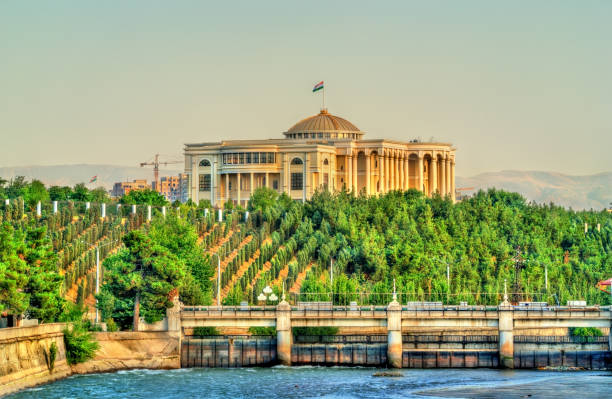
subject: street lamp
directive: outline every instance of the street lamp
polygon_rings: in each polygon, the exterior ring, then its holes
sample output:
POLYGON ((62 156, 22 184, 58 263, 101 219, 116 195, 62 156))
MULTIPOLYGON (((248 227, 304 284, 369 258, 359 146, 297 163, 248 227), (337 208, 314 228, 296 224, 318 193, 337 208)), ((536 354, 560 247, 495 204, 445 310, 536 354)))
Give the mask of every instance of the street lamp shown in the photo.
POLYGON ((278 301, 278 298, 276 294, 274 294, 272 288, 268 286, 267 286, 263 289, 262 293, 260 293, 258 297, 257 296, 258 301, 267 303, 268 300, 272 302, 274 302, 278 301))

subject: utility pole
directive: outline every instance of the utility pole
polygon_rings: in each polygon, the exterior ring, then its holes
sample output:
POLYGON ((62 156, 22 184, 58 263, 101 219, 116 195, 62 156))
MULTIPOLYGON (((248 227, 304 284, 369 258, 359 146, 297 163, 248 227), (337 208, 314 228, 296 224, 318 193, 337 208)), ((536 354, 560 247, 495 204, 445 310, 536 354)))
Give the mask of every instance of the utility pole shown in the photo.
POLYGON ((96 298, 96 314, 95 321, 97 325, 99 322, 99 311, 97 295, 99 292, 99 288, 100 266, 100 260, 99 247, 100 246, 96 245, 96 284, 95 288, 96 298))

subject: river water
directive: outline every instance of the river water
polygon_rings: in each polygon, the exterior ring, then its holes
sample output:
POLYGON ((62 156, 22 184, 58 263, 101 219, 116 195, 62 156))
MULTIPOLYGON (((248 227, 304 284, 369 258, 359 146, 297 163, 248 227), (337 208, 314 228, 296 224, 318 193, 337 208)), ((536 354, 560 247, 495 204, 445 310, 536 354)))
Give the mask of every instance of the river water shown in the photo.
POLYGON ((7 397, 12 399, 81 398, 248 398, 274 399, 281 398, 421 398, 441 397, 470 398, 599 398, 612 397, 612 373, 607 371, 559 372, 530 370, 462 369, 403 369, 400 377, 374 377, 374 373, 381 370, 365 368, 309 367, 278 367, 268 368, 149 370, 134 370, 111 373, 73 376, 64 380, 22 391, 7 397))

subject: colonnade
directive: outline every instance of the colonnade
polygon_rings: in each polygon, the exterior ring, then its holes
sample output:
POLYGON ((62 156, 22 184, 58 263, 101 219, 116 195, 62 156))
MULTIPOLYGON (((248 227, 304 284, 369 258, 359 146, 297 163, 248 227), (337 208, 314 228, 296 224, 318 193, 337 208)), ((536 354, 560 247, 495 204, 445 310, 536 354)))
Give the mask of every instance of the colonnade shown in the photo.
POLYGON ((397 190, 405 191, 412 188, 421 191, 430 196, 437 192, 443 196, 449 195, 454 201, 455 197, 454 169, 455 165, 454 157, 447 153, 435 153, 420 151, 354 149, 345 156, 345 188, 350 191, 359 192, 362 188, 369 195, 397 190), (365 159, 365 167, 360 170, 358 161, 362 152, 365 159), (364 182, 359 183, 359 176, 364 176, 364 182))

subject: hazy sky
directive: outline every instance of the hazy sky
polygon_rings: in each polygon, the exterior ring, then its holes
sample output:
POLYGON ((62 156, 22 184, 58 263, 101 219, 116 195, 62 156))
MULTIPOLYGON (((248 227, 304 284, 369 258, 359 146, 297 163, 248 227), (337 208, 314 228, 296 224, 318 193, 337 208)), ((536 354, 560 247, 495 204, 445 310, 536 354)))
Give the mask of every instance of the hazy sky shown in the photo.
POLYGON ((612 1, 372 1, 149 1, 5 1, 0 2, 0 167, 39 164, 98 163, 137 165, 157 152, 179 157, 184 143, 228 139, 277 138, 296 121, 319 111, 321 96, 310 92, 314 83, 325 79, 328 110, 353 122, 371 138, 411 139, 415 137, 453 142, 457 148, 457 174, 464 176, 503 169, 544 170, 575 174, 588 174, 612 170, 612 1))

